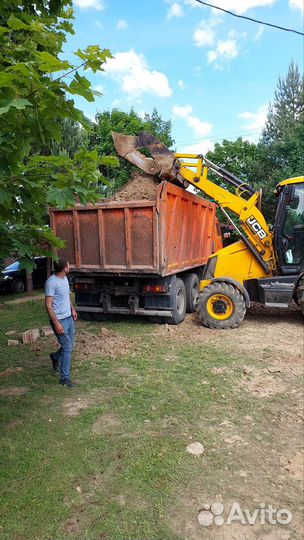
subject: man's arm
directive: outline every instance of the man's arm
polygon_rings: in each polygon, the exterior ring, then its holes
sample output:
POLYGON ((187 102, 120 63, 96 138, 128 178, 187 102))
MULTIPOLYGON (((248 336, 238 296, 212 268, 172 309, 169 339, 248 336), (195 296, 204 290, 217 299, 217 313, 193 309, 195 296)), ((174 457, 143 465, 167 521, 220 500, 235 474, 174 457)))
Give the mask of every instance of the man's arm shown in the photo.
POLYGON ((78 315, 72 302, 71 297, 70 298, 70 304, 71 310, 71 314, 75 322, 78 318, 78 315))
POLYGON ((56 333, 60 334, 64 334, 64 329, 62 325, 58 319, 57 318, 52 305, 53 300, 53 296, 46 296, 45 299, 45 304, 46 310, 48 314, 54 325, 56 333))

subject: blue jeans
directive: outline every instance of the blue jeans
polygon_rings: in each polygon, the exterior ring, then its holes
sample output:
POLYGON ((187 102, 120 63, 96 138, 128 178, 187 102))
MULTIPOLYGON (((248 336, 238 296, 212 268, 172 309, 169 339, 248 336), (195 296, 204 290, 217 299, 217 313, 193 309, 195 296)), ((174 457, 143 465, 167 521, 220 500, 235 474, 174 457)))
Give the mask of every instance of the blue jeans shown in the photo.
POLYGON ((72 316, 59 320, 62 325, 64 329, 64 334, 60 334, 56 333, 53 324, 51 320, 51 325, 60 345, 60 347, 53 355, 55 359, 59 361, 60 365, 60 370, 61 380, 70 380, 70 376, 71 358, 74 345, 75 333, 75 325, 72 316))

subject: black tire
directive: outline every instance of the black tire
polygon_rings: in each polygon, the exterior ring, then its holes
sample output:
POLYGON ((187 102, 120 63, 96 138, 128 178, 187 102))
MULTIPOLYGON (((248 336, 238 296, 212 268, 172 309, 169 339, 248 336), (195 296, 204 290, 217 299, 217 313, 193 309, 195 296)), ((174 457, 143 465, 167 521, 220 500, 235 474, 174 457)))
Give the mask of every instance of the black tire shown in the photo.
POLYGON ((93 320, 99 322, 104 322, 106 319, 106 315, 104 313, 98 312, 91 312, 90 314, 93 320))
POLYGON ((173 310, 171 318, 166 318, 164 322, 170 325, 176 325, 180 324, 184 320, 186 312, 186 291, 184 283, 181 278, 176 278, 176 287, 175 291, 176 297, 176 306, 173 310))
POLYGON ((92 313, 90 312, 80 311, 79 310, 78 315, 81 320, 90 321, 92 320, 92 313))
POLYGON ((199 296, 199 279, 196 273, 189 273, 184 276, 184 281, 186 292, 186 313, 192 313, 196 312, 198 298, 199 296))
POLYGON ((209 285, 200 293, 200 297, 197 309, 199 317, 203 324, 208 327, 214 329, 230 329, 238 327, 246 313, 246 303, 243 295, 238 288, 231 284, 223 282, 214 282, 209 285), (220 319, 216 317, 224 317, 220 319))
POLYGON ((17 278, 13 280, 11 284, 11 291, 14 293, 21 293, 25 292, 26 287, 25 283, 22 279, 18 278, 17 278))
POLYGON ((300 281, 296 290, 296 301, 303 315, 304 315, 304 279, 303 277, 300 281))

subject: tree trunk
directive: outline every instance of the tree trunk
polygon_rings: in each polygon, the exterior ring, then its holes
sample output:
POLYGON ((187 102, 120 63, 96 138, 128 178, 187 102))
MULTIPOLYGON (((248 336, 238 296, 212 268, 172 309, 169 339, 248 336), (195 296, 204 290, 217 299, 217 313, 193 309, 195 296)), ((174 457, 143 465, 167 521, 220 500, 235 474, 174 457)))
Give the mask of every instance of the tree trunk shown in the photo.
POLYGON ((33 286, 32 273, 30 273, 27 269, 26 272, 26 291, 28 292, 32 292, 33 290, 33 286))

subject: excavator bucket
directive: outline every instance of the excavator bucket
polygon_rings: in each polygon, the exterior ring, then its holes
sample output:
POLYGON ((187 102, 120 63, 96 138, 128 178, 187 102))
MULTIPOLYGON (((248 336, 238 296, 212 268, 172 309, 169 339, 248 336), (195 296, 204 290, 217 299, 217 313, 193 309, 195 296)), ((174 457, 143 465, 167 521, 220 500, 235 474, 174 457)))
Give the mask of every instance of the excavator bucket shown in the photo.
POLYGON ((176 174, 178 169, 176 166, 175 156, 164 144, 159 141, 152 135, 146 132, 141 132, 139 135, 135 136, 112 132, 113 141, 118 154, 132 163, 148 174, 161 176, 160 178, 173 181, 176 180, 176 174), (152 158, 147 157, 138 150, 140 148, 146 148, 150 151, 152 158))

